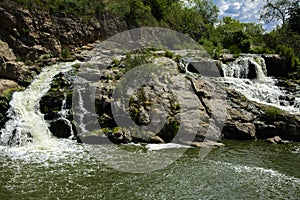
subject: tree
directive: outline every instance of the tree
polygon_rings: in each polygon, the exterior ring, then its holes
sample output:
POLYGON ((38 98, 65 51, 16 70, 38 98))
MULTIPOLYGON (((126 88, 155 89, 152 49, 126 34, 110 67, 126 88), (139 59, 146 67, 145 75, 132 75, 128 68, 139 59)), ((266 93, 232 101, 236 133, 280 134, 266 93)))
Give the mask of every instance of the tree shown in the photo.
POLYGON ((179 0, 143 0, 144 5, 152 7, 151 8, 151 12, 154 17, 158 20, 162 20, 164 15, 164 11, 172 5, 172 4, 177 2, 179 0))
POLYGON ((285 25, 289 14, 290 9, 293 3, 293 0, 264 0, 265 2, 264 7, 263 5, 261 16, 260 14, 260 19, 264 20, 265 22, 269 23, 273 21, 281 20, 283 25, 285 25))
POLYGON ((206 24, 210 24, 212 25, 216 22, 218 17, 219 11, 217 7, 212 1, 213 0, 190 0, 190 3, 196 7, 196 8, 199 12, 204 20, 204 21, 206 24))
POLYGON ((299 35, 300 33, 300 0, 296 1, 292 4, 292 6, 289 11, 290 15, 290 17, 288 21, 289 28, 293 31, 298 33, 299 35))
POLYGON ((169 8, 165 10, 164 15, 164 22, 166 22, 171 29, 178 31, 182 33, 191 35, 191 36, 196 32, 200 32, 203 27, 203 18, 195 8, 196 7, 189 8, 184 6, 180 3, 173 3, 169 8))

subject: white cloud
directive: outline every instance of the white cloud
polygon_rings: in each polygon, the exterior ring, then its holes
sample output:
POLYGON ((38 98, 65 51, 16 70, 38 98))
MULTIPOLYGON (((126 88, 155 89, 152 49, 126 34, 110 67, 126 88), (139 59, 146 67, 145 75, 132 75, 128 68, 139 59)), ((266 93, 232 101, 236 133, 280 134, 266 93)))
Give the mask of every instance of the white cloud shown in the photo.
MULTIPOLYGON (((246 0, 242 1, 238 0, 213 0, 213 1, 218 7, 220 11, 219 14, 219 18, 222 19, 224 15, 225 16, 231 16, 232 18, 240 20, 241 22, 264 23, 259 20, 260 10, 262 6, 262 1, 256 1, 246 0)), ((272 23, 274 24, 264 24, 264 28, 267 30, 270 30, 276 27, 277 23, 272 23)))

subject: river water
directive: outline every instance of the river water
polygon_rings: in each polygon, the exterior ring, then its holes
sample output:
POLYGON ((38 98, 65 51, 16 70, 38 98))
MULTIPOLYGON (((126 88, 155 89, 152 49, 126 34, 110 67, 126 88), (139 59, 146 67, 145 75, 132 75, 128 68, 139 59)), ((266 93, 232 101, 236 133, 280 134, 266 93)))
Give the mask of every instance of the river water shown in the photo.
MULTIPOLYGON (((59 140, 62 146, 60 149, 42 150, 26 147, 2 147, 0 151, 0 199, 300 199, 300 144, 292 143, 285 145, 270 145, 262 141, 241 142, 235 141, 224 141, 226 147, 213 149, 204 159, 199 159, 199 149, 195 148, 187 149, 183 156, 162 169, 143 173, 130 173, 117 170, 104 163, 106 159, 114 155, 116 160, 126 160, 124 155, 110 154, 110 145, 105 146, 79 145, 66 140, 59 140)), ((168 155, 178 153, 178 148, 147 151, 145 147, 132 145, 117 147, 130 152, 155 153, 159 157, 168 159, 168 155)), ((134 167, 136 163, 128 163, 134 167)), ((148 165, 145 161, 143 165, 148 165)))

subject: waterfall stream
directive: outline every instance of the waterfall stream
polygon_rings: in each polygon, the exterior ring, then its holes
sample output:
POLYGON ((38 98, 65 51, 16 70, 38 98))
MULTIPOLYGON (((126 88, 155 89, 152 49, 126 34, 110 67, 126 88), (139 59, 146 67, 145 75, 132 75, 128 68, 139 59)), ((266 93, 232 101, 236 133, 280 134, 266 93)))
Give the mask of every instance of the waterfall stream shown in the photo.
POLYGON ((55 144, 55 140, 52 135, 48 127, 48 123, 44 119, 44 117, 39 108, 39 103, 41 99, 49 90, 54 77, 61 72, 66 72, 72 69, 72 66, 78 62, 78 61, 67 63, 61 63, 51 66, 45 67, 42 71, 34 80, 31 84, 26 90, 14 93, 11 101, 10 102, 10 108, 7 114, 10 119, 2 130, 0 130, 1 134, 0 139, 0 144, 3 145, 19 146, 24 145, 30 141, 35 145, 44 148, 50 147, 55 144))
POLYGON ((276 84, 278 80, 274 78, 266 76, 267 72, 266 66, 263 58, 259 57, 242 57, 227 65, 223 63, 222 68, 224 72, 224 78, 221 78, 221 80, 226 86, 239 92, 250 100, 267 105, 274 106, 278 108, 286 111, 292 114, 300 115, 300 99, 299 92, 300 88, 296 89, 294 92, 288 91, 286 89, 278 87, 276 84))

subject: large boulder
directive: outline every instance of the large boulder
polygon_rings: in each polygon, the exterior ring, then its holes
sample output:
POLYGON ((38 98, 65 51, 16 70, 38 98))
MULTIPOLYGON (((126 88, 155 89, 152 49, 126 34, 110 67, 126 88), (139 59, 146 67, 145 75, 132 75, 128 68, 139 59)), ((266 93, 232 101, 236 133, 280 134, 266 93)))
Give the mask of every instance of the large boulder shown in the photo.
POLYGON ((208 77, 219 77, 224 76, 223 73, 221 65, 222 65, 220 61, 215 60, 211 59, 199 59, 197 60, 192 62, 187 66, 187 70, 190 72, 194 73, 198 73, 203 76, 208 77))
POLYGON ((51 88, 42 98, 40 102, 40 110, 44 115, 44 119, 48 121, 50 130, 53 135, 60 138, 66 138, 77 139, 77 133, 75 125, 73 122, 73 114, 71 109, 72 107, 72 82, 67 78, 72 75, 73 71, 65 74, 61 73, 57 75, 52 83, 51 88))
POLYGON ((281 77, 285 77, 286 76, 288 72, 287 68, 286 61, 285 57, 280 56, 276 54, 266 54, 268 55, 263 55, 262 58, 264 58, 266 64, 267 70, 267 76, 281 77))
POLYGON ((256 132, 254 124, 250 123, 243 123, 236 121, 227 121, 224 126, 223 131, 224 137, 229 139, 244 140, 248 140, 255 139, 256 137, 256 132))

